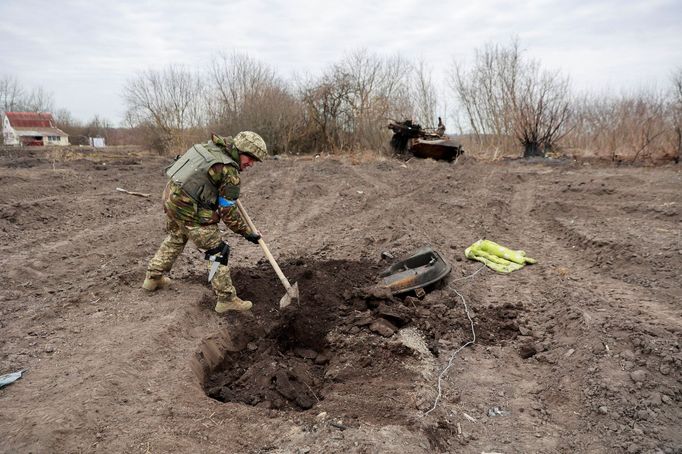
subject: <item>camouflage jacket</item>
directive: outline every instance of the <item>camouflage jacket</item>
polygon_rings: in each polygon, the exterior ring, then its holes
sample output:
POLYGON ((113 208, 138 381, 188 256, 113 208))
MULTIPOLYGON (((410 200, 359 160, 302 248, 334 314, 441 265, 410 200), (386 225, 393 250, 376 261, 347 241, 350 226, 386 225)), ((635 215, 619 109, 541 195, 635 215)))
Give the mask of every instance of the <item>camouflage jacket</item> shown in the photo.
MULTIPOLYGON (((181 188, 170 180, 165 188, 163 196, 164 210, 169 217, 190 226, 195 226, 215 224, 222 220, 229 229, 238 234, 244 235, 252 233, 248 226, 241 217, 235 204, 231 206, 214 210, 201 206, 181 188)), ((218 189, 219 196, 231 201, 235 201, 239 197, 240 183, 239 171, 231 165, 215 164, 208 171, 209 177, 218 189)))

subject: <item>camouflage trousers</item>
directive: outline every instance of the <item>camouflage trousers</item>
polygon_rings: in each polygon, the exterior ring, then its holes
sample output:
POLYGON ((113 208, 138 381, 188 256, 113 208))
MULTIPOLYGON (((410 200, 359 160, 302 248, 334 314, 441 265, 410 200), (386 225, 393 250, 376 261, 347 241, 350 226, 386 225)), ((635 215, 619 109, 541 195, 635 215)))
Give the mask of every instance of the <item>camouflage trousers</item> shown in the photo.
MULTIPOLYGON (((210 249, 220 245, 222 238, 221 233, 216 224, 201 226, 188 226, 167 217, 166 228, 167 236, 148 265, 146 278, 157 278, 170 271, 176 259, 182 252, 188 240, 192 241, 197 248, 204 250, 210 249)), ((237 295, 230 276, 229 267, 221 264, 210 282, 218 298, 218 302, 227 302, 237 295)), ((212 262, 207 262, 209 270, 212 262)))

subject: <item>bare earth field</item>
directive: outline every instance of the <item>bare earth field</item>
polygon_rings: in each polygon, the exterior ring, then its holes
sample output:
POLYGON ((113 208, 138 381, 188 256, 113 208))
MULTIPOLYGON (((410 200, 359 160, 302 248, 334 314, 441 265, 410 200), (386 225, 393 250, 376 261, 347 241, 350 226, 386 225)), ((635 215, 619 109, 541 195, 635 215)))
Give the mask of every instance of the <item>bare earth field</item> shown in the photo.
POLYGON ((0 451, 21 453, 86 452, 367 453, 682 452, 681 332, 682 180, 679 166, 623 167, 555 160, 483 163, 464 158, 455 164, 418 160, 379 160, 361 164, 328 158, 270 160, 243 173, 243 201, 290 280, 300 282, 301 304, 280 312, 277 303, 284 291, 259 248, 230 233, 232 274, 241 296, 255 301, 253 315, 216 316, 202 253, 189 245, 173 269, 171 288, 149 295, 140 288, 147 262, 163 238, 160 198, 168 159, 119 151, 102 154, 70 153, 68 159, 54 160, 54 153, 5 151, 0 153, 0 374, 29 369, 21 380, 0 390, 0 451), (447 281, 421 299, 392 297, 365 290, 392 261, 381 258, 384 251, 399 257, 429 243, 454 267, 447 281), (499 275, 462 256, 465 248, 482 237, 526 252, 539 262, 509 275, 499 275), (456 355, 442 383, 442 398, 432 412, 439 374, 455 350, 473 337, 460 293, 473 319, 477 342, 456 355), (116 187, 153 194, 147 199, 116 192, 116 187))

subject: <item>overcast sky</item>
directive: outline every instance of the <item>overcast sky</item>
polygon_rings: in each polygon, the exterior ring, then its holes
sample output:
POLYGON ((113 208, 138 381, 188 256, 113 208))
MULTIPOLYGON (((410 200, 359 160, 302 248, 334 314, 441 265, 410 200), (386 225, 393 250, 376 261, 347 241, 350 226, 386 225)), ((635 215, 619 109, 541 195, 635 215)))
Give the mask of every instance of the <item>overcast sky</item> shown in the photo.
POLYGON ((0 0, 0 75, 12 75, 29 88, 39 86, 54 94, 56 107, 69 109, 78 120, 89 120, 97 113, 118 124, 126 110, 121 97, 122 85, 139 70, 179 63, 202 70, 218 52, 244 52, 273 66, 284 78, 296 71, 314 73, 360 47, 375 53, 390 55, 399 52, 410 59, 422 57, 433 64, 435 78, 440 78, 453 59, 470 61, 474 49, 490 42, 508 43, 515 35, 529 56, 539 59, 546 68, 559 69, 571 77, 574 88, 616 92, 646 86, 667 87, 672 70, 682 66, 682 0, 609 1, 605 0, 456 1, 396 0, 345 0, 332 2, 307 0, 198 1, 140 0, 76 1, 0 0))

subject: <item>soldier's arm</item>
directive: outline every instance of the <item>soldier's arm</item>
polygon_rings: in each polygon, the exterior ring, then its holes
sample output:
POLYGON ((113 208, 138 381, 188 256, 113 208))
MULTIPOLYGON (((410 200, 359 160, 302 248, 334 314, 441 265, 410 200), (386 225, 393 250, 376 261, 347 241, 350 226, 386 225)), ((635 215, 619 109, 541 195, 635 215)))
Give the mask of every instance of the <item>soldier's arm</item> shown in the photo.
POLYGON ((240 190, 240 179, 238 171, 233 166, 219 164, 212 167, 209 171, 209 176, 217 183, 219 196, 228 202, 228 206, 219 206, 219 213, 222 220, 227 227, 234 232, 241 235, 245 235, 252 233, 248 226, 241 217, 236 206, 235 202, 239 196, 240 190))

